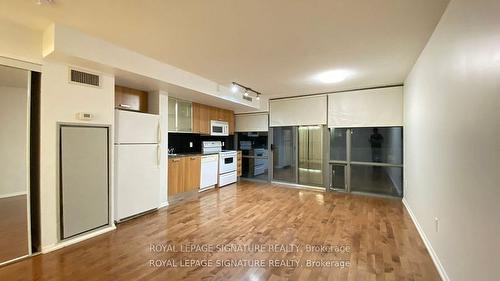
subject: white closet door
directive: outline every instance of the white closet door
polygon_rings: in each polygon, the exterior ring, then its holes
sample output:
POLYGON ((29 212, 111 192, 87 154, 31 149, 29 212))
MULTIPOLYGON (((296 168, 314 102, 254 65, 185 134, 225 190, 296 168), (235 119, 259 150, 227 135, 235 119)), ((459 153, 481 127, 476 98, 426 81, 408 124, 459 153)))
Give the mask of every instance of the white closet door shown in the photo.
POLYGON ((64 239, 107 225, 109 221, 109 134, 109 129, 105 127, 67 126, 63 124, 60 128, 60 172, 61 218, 62 228, 61 237, 64 239))

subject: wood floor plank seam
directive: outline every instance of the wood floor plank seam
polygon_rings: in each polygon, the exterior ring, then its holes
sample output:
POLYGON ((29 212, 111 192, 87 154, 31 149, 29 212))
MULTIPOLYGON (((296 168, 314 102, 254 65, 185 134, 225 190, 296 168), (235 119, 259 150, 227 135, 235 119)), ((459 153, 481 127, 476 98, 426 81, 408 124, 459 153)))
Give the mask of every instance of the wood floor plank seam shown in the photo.
POLYGON ((236 280, 409 280, 440 280, 438 273, 414 225, 400 200, 290 188, 275 184, 242 181, 236 184, 190 196, 160 210, 120 224, 116 230, 47 254, 37 256, 0 268, 0 280, 236 280), (280 252, 214 252, 204 253, 166 252, 151 252, 150 247, 154 243, 180 246, 184 244, 225 244, 246 245, 289 244, 302 246, 300 251, 280 252), (183 267, 152 267, 147 263, 151 260, 171 260, 179 261, 185 259, 198 259, 221 260, 230 259, 299 260, 300 266, 276 267, 205 267, 201 266, 183 267), (304 252, 304 245, 345 245, 351 247, 348 253, 304 252), (345 268, 325 267, 305 267, 306 260, 320 261, 331 260, 345 260, 350 262, 350 266, 345 268))

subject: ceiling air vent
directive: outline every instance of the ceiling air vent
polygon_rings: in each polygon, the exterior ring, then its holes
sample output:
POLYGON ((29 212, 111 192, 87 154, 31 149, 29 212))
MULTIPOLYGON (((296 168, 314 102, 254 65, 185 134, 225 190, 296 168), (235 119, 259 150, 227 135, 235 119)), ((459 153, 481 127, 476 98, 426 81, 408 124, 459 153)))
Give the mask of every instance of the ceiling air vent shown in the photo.
POLYGON ((70 81, 74 83, 82 84, 91 86, 100 87, 100 76, 95 74, 90 73, 81 71, 80 70, 70 69, 70 81))
POLYGON ((243 100, 244 99, 248 101, 252 102, 252 97, 248 96, 243 96, 243 100))

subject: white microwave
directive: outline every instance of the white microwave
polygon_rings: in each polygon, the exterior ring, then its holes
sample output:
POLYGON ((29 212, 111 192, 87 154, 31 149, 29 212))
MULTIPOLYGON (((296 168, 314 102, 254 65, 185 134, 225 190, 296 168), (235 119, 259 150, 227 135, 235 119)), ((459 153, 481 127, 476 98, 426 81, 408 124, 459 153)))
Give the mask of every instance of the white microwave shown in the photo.
POLYGON ((210 120, 210 135, 215 136, 228 136, 229 134, 229 130, 228 123, 223 121, 210 120))

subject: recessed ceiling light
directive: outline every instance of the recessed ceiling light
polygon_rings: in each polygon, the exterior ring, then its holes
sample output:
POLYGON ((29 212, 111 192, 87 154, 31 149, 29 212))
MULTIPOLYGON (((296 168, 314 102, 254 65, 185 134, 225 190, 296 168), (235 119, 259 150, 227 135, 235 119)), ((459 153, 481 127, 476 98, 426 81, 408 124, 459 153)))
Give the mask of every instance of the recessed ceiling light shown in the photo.
POLYGON ((337 83, 342 81, 352 74, 351 71, 346 70, 342 70, 338 69, 340 70, 333 70, 327 71, 320 73, 315 76, 315 79, 323 83, 337 83))

